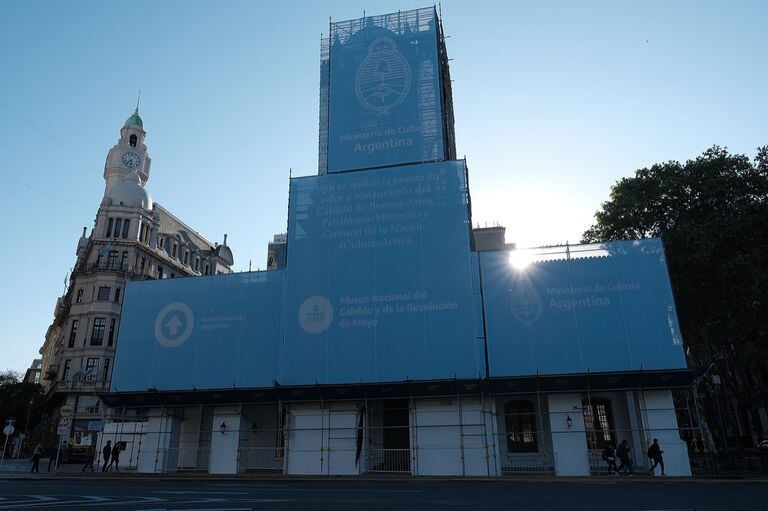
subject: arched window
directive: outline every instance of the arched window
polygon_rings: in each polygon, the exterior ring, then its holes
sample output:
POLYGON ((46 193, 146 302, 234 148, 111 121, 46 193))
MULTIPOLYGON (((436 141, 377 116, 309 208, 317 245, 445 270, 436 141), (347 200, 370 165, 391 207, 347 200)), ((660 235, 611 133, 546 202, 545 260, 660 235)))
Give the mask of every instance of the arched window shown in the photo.
POLYGON ((108 218, 108 224, 107 226, 106 237, 109 237, 111 234, 112 229, 113 225, 113 218, 109 217, 111 218, 108 218))
POLYGON ((538 452, 538 447, 536 437, 536 416, 534 404, 529 401, 513 401, 505 404, 504 411, 506 432, 507 448, 507 452, 538 452))
POLYGON ((115 225, 113 234, 115 238, 119 237, 122 225, 122 219, 118 217, 115 221, 115 225))
POLYGON ((603 450, 608 444, 616 448, 615 427, 611 403, 610 399, 602 398, 593 398, 590 400, 583 400, 582 405, 588 448, 592 450, 603 450))
POLYGON ((136 147, 137 143, 137 137, 135 134, 131 134, 129 138, 129 142, 130 146, 135 147, 136 147))
POLYGON ((122 238, 128 238, 128 236, 130 221, 131 220, 127 219, 123 222, 122 234, 122 238))

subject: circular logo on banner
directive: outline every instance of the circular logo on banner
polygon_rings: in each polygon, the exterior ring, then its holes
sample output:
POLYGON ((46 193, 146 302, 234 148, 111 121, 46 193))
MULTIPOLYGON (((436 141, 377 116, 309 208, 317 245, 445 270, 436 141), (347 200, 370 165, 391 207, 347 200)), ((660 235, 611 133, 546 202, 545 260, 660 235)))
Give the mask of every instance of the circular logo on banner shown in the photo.
POLYGON ((330 302, 324 297, 315 295, 305 300, 299 309, 298 316, 298 320, 301 327, 304 331, 310 334, 318 334, 324 332, 331 324, 333 317, 333 308, 330 302))
POLYGON ((157 342, 166 347, 171 348, 176 347, 185 342, 192 332, 194 325, 194 316, 192 310, 185 304, 179 302, 175 302, 167 305, 160 311, 156 319, 154 327, 154 331, 157 342))
POLYGON ((401 104, 409 92, 411 81, 411 69, 406 59, 398 52, 396 43, 391 39, 384 36, 373 41, 369 47, 367 55, 358 68, 355 79, 355 91, 359 102, 364 108, 376 111, 381 114, 385 114, 391 109, 401 104))
POLYGON ((511 307, 514 317, 519 321, 529 325, 539 319, 542 313, 542 305, 540 297, 529 280, 525 278, 521 278, 517 283, 515 288, 510 290, 511 296, 511 307))

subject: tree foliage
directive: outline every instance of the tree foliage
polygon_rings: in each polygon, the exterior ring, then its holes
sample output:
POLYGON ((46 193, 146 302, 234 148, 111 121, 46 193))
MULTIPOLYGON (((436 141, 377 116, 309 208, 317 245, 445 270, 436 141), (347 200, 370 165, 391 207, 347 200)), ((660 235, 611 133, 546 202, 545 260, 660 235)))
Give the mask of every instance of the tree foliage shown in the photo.
POLYGON ((754 377, 765 371, 768 360, 768 146, 759 148, 753 161, 746 155, 730 154, 726 148, 714 146, 686 164, 670 161, 637 170, 634 177, 623 178, 612 187, 609 199, 596 214, 596 223, 582 235, 585 242, 658 237, 663 240, 681 326, 691 363, 701 365, 716 363, 720 372, 731 376, 728 382, 735 396, 747 405, 759 384, 754 377))
POLYGON ((0 419, 4 425, 7 417, 16 417, 16 429, 22 431, 33 428, 32 422, 38 419, 36 412, 42 404, 43 396, 43 387, 36 383, 22 382, 18 373, 11 371, 0 372, 0 419), (25 424, 28 417, 31 424, 25 424))

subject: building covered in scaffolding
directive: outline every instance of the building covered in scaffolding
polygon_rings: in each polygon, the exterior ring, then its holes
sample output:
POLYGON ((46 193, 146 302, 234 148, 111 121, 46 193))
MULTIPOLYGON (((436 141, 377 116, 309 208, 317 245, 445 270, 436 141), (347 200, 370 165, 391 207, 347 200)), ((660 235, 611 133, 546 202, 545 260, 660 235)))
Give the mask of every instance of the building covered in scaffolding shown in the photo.
POLYGON ((667 474, 690 475, 689 450, 695 410, 684 416, 675 393, 690 386, 695 372, 687 367, 662 245, 657 239, 512 251, 505 243, 474 242, 467 162, 456 159, 450 79, 441 22, 434 7, 332 24, 322 46, 319 175, 291 178, 284 266, 268 271, 127 284, 111 389, 100 396, 114 412, 101 437, 124 446, 127 465, 141 472, 198 471, 229 473, 256 471, 329 475, 376 473, 493 476, 509 474, 586 475, 608 471, 605 450, 625 444, 635 470, 646 468, 648 444, 656 437, 664 448, 667 474))

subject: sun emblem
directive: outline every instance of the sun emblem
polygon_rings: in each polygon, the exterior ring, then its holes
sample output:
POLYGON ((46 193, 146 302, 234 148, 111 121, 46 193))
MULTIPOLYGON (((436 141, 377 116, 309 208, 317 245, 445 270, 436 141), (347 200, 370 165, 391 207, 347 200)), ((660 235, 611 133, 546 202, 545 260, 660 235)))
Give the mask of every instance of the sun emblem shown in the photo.
POLYGON ((365 108, 383 114, 402 103, 409 91, 411 82, 411 69, 405 58, 398 52, 396 43, 392 39, 385 37, 375 39, 370 45, 367 55, 358 68, 355 79, 355 91, 359 102, 365 108))

